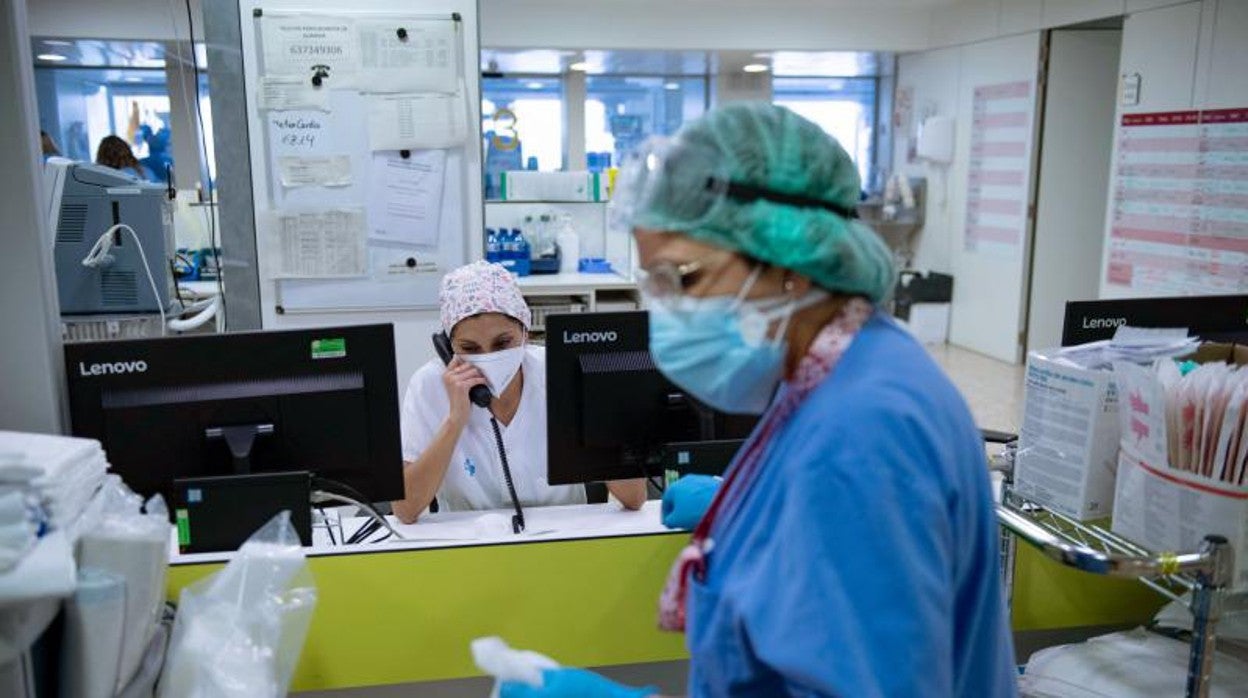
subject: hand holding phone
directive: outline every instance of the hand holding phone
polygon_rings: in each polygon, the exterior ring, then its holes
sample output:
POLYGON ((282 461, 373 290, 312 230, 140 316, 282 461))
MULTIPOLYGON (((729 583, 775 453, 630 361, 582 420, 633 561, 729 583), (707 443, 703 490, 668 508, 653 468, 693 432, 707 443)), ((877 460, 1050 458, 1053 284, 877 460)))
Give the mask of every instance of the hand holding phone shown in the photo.
POLYGON ((432 337, 434 347, 444 364, 448 366, 448 370, 442 377, 451 399, 453 413, 455 409, 457 397, 463 394, 462 388, 466 389, 469 400, 479 407, 488 408, 492 400, 492 396, 485 378, 478 369, 463 361, 456 361, 450 341, 445 332, 437 332, 432 337), (458 396, 454 391, 458 391, 458 396))

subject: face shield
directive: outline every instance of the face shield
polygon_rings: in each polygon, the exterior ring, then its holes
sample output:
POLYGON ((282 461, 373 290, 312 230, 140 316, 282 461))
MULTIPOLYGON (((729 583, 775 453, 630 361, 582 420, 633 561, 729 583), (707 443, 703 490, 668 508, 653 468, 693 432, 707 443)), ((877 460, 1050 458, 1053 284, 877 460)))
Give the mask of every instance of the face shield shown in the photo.
POLYGON ((828 210, 844 218, 857 218, 856 210, 804 195, 781 192, 765 187, 732 180, 724 154, 705 145, 688 143, 679 137, 667 138, 656 137, 648 140, 626 157, 620 169, 612 199, 614 224, 627 228, 638 227, 676 231, 696 229, 719 217, 722 207, 747 205, 762 200, 785 206, 828 210))

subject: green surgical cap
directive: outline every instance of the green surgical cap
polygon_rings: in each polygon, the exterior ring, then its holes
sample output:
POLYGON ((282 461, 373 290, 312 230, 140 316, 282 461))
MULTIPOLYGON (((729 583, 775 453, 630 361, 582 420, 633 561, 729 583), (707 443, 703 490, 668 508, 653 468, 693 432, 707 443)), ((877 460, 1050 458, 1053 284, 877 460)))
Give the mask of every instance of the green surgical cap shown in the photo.
MULTIPOLYGON (((681 232, 691 237, 803 275, 829 291, 863 295, 876 303, 888 297, 896 280, 892 253, 873 230, 861 223, 820 208, 792 205, 760 199, 746 204, 726 197, 693 224, 678 214, 704 192, 705 178, 658 174, 653 197, 633 216, 633 225, 649 229, 681 232)), ((682 149, 711 154, 716 172, 733 182, 823 201, 852 211, 859 199, 860 179, 855 164, 840 144, 815 124, 782 107, 763 102, 730 104, 713 110, 685 126, 676 137, 682 149)))

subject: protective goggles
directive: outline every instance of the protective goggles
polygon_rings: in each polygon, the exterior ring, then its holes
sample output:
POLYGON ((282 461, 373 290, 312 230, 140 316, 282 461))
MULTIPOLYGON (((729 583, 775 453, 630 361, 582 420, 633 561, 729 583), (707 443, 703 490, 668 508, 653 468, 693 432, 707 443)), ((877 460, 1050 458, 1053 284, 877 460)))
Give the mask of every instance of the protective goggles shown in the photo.
POLYGON ((726 171, 722 154, 712 148, 687 143, 678 138, 656 138, 649 140, 625 158, 618 176, 612 198, 615 222, 623 227, 639 226, 678 229, 695 228, 714 218, 726 201, 747 205, 762 200, 786 206, 826 210, 844 218, 857 218, 856 210, 831 202, 803 195, 777 191, 766 187, 734 181, 726 171))

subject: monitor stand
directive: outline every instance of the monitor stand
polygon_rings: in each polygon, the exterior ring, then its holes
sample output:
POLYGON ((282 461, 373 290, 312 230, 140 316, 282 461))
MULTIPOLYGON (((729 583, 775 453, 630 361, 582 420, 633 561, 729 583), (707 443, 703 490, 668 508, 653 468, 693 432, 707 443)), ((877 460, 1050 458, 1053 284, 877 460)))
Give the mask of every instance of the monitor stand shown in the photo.
POLYGON ((237 475, 251 474, 250 456, 256 439, 261 436, 274 434, 275 429, 274 425, 270 423, 261 423, 205 428, 205 436, 209 441, 221 439, 225 440, 233 458, 233 472, 237 475))

